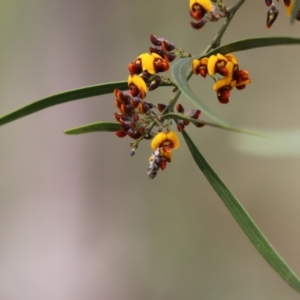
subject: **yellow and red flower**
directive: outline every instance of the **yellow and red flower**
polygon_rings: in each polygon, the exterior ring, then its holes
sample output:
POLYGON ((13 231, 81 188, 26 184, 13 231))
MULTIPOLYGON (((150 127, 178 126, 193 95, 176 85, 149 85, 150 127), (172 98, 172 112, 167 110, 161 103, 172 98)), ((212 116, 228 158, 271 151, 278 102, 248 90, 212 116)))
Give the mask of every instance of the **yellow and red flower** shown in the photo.
POLYGON ((130 93, 133 97, 139 97, 142 99, 146 98, 147 86, 145 82, 140 76, 136 75, 129 75, 127 80, 130 93))
POLYGON ((216 74, 217 73, 221 74, 223 76, 227 76, 228 74, 228 70, 226 67, 227 62, 228 64, 228 59, 224 56, 221 54, 219 53, 215 55, 211 55, 208 59, 207 66, 208 74, 212 76, 216 74))
POLYGON ((193 60, 192 65, 193 73, 195 74, 199 74, 203 77, 205 78, 207 74, 208 70, 207 69, 208 58, 206 57, 202 57, 204 58, 198 59, 193 60))
POLYGON ((207 12, 211 12, 213 9, 213 5, 211 1, 209 0, 190 0, 189 6, 190 8, 190 13, 193 19, 200 21, 205 15, 207 12))
POLYGON ((236 83, 235 82, 235 87, 239 90, 244 89, 246 86, 246 84, 251 83, 251 79, 249 77, 249 72, 245 70, 238 70, 234 72, 234 77, 233 77, 236 83))
POLYGON ((225 104, 229 102, 230 91, 232 90, 235 85, 235 81, 230 78, 231 77, 226 77, 219 80, 214 84, 213 89, 214 90, 217 92, 217 97, 220 103, 225 104))
POLYGON ((167 147, 171 149, 176 149, 178 148, 180 144, 179 139, 176 133, 171 131, 166 133, 162 132, 159 133, 152 139, 151 144, 151 148, 154 150, 158 149, 156 148, 167 147))
POLYGON ((131 63, 129 63, 128 67, 129 71, 132 75, 136 74, 137 75, 141 73, 142 71, 146 71, 150 74, 155 74, 155 73, 167 71, 169 69, 169 65, 168 61, 161 57, 159 54, 155 53, 144 53, 140 55, 131 63))

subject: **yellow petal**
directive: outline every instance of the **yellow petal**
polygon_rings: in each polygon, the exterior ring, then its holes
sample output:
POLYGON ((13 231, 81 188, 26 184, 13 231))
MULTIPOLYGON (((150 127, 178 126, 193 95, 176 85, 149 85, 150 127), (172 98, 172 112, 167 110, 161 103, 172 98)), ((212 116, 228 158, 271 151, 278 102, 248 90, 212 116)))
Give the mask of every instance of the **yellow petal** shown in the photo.
POLYGON ((151 148, 154 150, 158 149, 156 148, 165 147, 163 146, 169 147, 173 149, 177 149, 178 148, 180 143, 177 134, 174 132, 171 131, 167 133, 160 132, 162 133, 159 133, 152 139, 151 144, 151 148))
POLYGON ((218 63, 218 59, 216 55, 211 55, 208 59, 207 67, 208 71, 208 74, 212 76, 213 75, 217 72, 215 72, 216 66, 217 61, 218 63))
POLYGON ((227 58, 221 54, 219 53, 216 55, 219 60, 222 60, 227 61, 227 58))
POLYGON ((295 1, 293 0, 289 6, 287 7, 286 8, 286 14, 289 16, 291 16, 293 10, 294 4, 295 1))
POLYGON ((236 58, 233 54, 227 54, 224 56, 228 59, 226 60, 233 62, 234 65, 238 65, 238 62, 236 58))
POLYGON ((141 91, 145 94, 147 91, 147 86, 145 82, 140 76, 136 75, 129 75, 127 80, 129 88, 131 87, 129 86, 133 84, 137 89, 141 91))
POLYGON ((233 62, 229 61, 225 64, 227 65, 225 66, 228 71, 228 73, 226 77, 232 78, 233 74, 234 65, 233 62))
POLYGON ((213 86, 213 90, 216 91, 226 86, 230 86, 231 84, 232 79, 228 77, 224 77, 226 78, 223 78, 217 81, 213 86))
POLYGON ((196 2, 196 0, 190 0, 189 4, 190 10, 192 7, 196 2))
POLYGON ((213 7, 213 6, 210 0, 196 0, 198 1, 194 1, 196 2, 204 8, 206 12, 208 12, 212 11, 213 7))
POLYGON ((202 65, 207 65, 208 63, 208 57, 204 57, 200 60, 201 64, 202 65))
POLYGON ((151 74, 155 74, 154 67, 154 56, 148 53, 144 53, 137 57, 141 59, 142 65, 142 69, 143 71, 147 71, 151 74))
POLYGON ((155 150, 160 147, 161 147, 161 145, 166 139, 167 134, 163 132, 158 133, 152 140, 151 143, 151 147, 154 151, 155 150))
POLYGON ((192 65, 193 73, 196 74, 196 70, 201 64, 201 63, 198 59, 194 59, 192 63, 192 65))
POLYGON ((240 82, 241 83, 235 84, 235 86, 239 86, 251 83, 251 79, 249 78, 245 78, 245 79, 240 82))

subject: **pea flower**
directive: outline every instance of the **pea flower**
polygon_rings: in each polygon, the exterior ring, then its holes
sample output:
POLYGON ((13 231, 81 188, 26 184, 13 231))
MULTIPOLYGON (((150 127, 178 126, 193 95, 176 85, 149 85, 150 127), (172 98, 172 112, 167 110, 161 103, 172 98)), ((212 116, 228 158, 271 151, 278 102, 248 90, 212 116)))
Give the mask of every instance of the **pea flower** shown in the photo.
POLYGON ((190 13, 192 17, 193 18, 198 21, 199 21, 204 17, 206 13, 212 11, 213 9, 213 5, 210 0, 190 0, 189 6, 190 8, 190 13))
POLYGON ((140 55, 131 63, 129 63, 128 68, 131 75, 135 74, 139 74, 143 71, 145 71, 152 75, 159 72, 163 72, 168 70, 169 66, 168 61, 161 57, 159 54, 155 53, 144 53, 140 55))
POLYGON ((145 82, 140 76, 136 75, 129 75, 127 80, 129 89, 132 96, 137 96, 143 99, 146 97, 147 86, 145 82))
POLYGON ((200 59, 194 59, 192 63, 192 67, 194 75, 195 74, 199 74, 203 77, 205 78, 208 72, 207 67, 208 62, 208 58, 206 57, 204 57, 200 59))
POLYGON ((228 70, 226 67, 228 60, 226 57, 221 54, 218 53, 217 55, 212 55, 208 58, 207 65, 208 74, 212 76, 219 72, 220 75, 227 76, 228 74, 228 70))
POLYGON ((220 103, 225 104, 229 102, 230 91, 232 90, 235 85, 235 81, 231 80, 233 79, 229 77, 226 77, 219 80, 214 84, 213 89, 214 90, 217 92, 217 97, 220 103))

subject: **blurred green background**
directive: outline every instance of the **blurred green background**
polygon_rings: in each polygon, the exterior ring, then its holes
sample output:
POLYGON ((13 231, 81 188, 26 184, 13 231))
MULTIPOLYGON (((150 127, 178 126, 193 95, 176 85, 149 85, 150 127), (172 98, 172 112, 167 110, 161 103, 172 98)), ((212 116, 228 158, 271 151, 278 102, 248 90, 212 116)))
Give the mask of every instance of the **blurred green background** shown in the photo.
MULTIPOLYGON (((148 141, 142 143, 134 157, 129 157, 129 138, 119 139, 110 133, 96 133, 80 136, 67 136, 62 133, 64 129, 102 120, 113 120, 114 95, 108 95, 73 102, 53 107, 1 127, 0 186, 0 300, 76 300, 117 299, 128 300, 257 299, 300 299, 298 295, 271 269, 249 242, 195 165, 184 143, 174 154, 173 163, 154 180, 149 180, 146 174, 150 150, 148 141)), ((165 37, 193 54, 201 53, 223 22, 208 24, 200 31, 193 30, 189 24, 188 1, 153 0, 147 1, 125 0, 105 1, 97 0, 74 1, 0 0, 0 31, 1 45, 0 68, 0 115, 4 114, 46 96, 68 90, 103 82, 124 80, 128 77, 127 64, 150 47, 149 34, 165 37)), ((297 140, 290 155, 253 155, 238 149, 247 142, 237 134, 207 127, 200 129, 189 126, 188 131, 201 151, 228 186, 240 200, 275 247, 293 269, 300 275, 299 209, 300 205, 300 161, 297 140)), ((217 100, 210 79, 192 78, 191 83, 199 96, 214 111, 233 125, 257 131, 294 130, 300 129, 299 112, 299 46, 281 47, 257 49, 236 54, 241 67, 248 70, 253 81, 244 91, 233 91, 228 105, 220 105, 217 100)), ((236 16, 223 39, 224 43, 252 36, 279 35, 299 35, 299 22, 291 27, 282 3, 277 7, 282 11, 271 30, 266 30, 265 23, 267 8, 263 1, 247 1, 236 16)), ((170 89, 162 88, 148 94, 147 101, 166 102, 170 97, 170 89)), ((193 106, 182 97, 180 101, 188 111, 193 106)), ((230 6, 237 1, 225 1, 230 6)))

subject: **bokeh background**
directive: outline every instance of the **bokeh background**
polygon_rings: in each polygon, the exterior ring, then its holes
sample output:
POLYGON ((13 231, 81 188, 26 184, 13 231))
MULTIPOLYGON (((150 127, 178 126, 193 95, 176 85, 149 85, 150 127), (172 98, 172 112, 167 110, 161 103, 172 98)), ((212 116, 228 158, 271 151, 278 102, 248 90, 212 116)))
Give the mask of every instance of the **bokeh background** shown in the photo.
MULTIPOLYGON (((298 295, 272 270, 252 246, 195 165, 184 143, 174 154, 174 162, 154 180, 147 179, 146 172, 150 150, 148 141, 142 143, 134 157, 129 156, 129 138, 119 139, 110 133, 96 133, 79 136, 67 136, 62 133, 64 129, 102 120, 113 120, 114 96, 108 95, 58 105, 6 125, 0 128, 1 151, 0 160, 0 300, 78 300, 115 299, 130 300, 255 299, 300 299, 298 295)), ((209 24, 198 32, 189 26, 188 1, 154 0, 150 1, 56 0, 0 0, 0 6, 0 115, 4 114, 46 96, 75 88, 111 81, 125 80, 128 76, 127 65, 139 54, 148 51, 150 33, 165 37, 192 53, 201 53, 223 22, 209 24)), ((300 275, 300 243, 299 239, 300 217, 300 159, 296 143, 288 155, 254 154, 242 151, 239 146, 249 144, 248 139, 241 139, 240 135, 212 128, 197 129, 189 126, 188 131, 212 166, 243 204, 268 238, 295 271, 300 275)), ((300 126, 299 115, 299 46, 282 46, 281 47, 257 49, 238 53, 240 65, 250 72, 253 82, 245 91, 233 91, 229 105, 219 105, 211 88, 212 82, 208 79, 192 78, 191 83, 200 97, 217 114, 236 126, 261 132, 297 130, 300 126)), ((282 3, 277 7, 282 11, 271 30, 265 28, 267 8, 263 1, 246 1, 236 16, 223 39, 224 43, 247 37, 271 35, 299 35, 299 23, 291 27, 282 3)), ((170 89, 162 88, 149 94, 147 99, 156 102, 166 102, 170 97, 170 89)), ((191 104, 182 97, 181 102, 187 109, 192 108, 191 104)), ((229 6, 236 2, 227 0, 229 6)))

